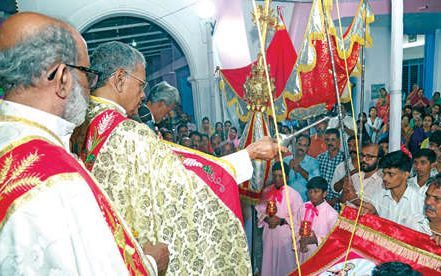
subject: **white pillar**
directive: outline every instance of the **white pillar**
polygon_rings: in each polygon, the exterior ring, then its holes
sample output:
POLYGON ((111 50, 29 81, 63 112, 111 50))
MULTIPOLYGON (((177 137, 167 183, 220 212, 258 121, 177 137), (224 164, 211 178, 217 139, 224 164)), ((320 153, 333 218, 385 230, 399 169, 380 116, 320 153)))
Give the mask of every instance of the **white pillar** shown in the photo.
POLYGON ((434 74, 433 79, 434 77, 433 86, 433 92, 436 91, 440 91, 441 93, 441 29, 437 29, 435 32, 435 46, 434 67, 434 74))
POLYGON ((213 51, 213 47, 212 28, 210 20, 206 20, 205 22, 205 26, 207 49, 207 54, 208 68, 207 72, 208 84, 209 88, 208 90, 210 109, 211 113, 206 115, 210 118, 211 118, 210 122, 214 123, 217 118, 216 109, 216 95, 214 87, 214 70, 213 51))
POLYGON ((400 149, 401 137, 401 126, 402 94, 401 90, 402 84, 402 71, 403 49, 402 45, 403 43, 403 0, 391 0, 391 73, 390 100, 389 135, 389 152, 395 151, 400 149))

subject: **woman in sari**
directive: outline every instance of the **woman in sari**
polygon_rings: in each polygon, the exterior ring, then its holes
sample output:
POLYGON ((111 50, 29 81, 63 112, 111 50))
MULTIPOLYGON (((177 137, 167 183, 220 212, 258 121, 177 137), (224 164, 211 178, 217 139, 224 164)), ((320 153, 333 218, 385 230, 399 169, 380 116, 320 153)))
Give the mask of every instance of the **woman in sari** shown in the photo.
POLYGON ((383 124, 387 124, 389 118, 390 100, 390 96, 386 90, 385 88, 381 88, 379 92, 380 92, 380 97, 377 101, 376 104, 376 108, 378 116, 379 117, 382 119, 383 123, 383 124))
POLYGON ((413 108, 425 108, 430 105, 430 101, 424 96, 423 89, 420 88, 417 93, 414 97, 410 98, 410 102, 413 108))

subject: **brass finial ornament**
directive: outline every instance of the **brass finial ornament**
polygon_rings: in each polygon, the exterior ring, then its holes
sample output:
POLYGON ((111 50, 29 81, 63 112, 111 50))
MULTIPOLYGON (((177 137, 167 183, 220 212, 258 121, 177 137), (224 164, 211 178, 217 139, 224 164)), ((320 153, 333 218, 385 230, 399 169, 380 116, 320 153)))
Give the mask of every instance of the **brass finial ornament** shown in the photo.
MULTIPOLYGON (((270 100, 268 90, 268 85, 266 81, 265 68, 263 58, 260 52, 257 57, 257 62, 251 66, 251 75, 245 80, 244 87, 246 93, 245 98, 248 104, 248 108, 250 111, 263 112, 267 109, 270 100)), ((266 41, 268 30, 277 28, 278 21, 276 16, 274 15, 274 11, 270 6, 271 0, 265 0, 264 5, 259 5, 255 12, 253 12, 253 23, 257 25, 258 23, 262 34, 261 38, 264 43, 262 44, 266 45, 266 41)), ((271 93, 275 93, 275 88, 276 90, 274 79, 271 79, 271 93)), ((270 70, 269 65, 268 67, 268 73, 270 70)))
MULTIPOLYGON (((266 82, 265 69, 262 60, 261 54, 259 54, 257 63, 252 66, 251 72, 251 76, 247 77, 247 78, 244 84, 244 88, 246 92, 245 99, 248 103, 248 108, 252 111, 257 111, 264 112, 269 103, 268 86, 266 82)), ((271 93, 274 93, 276 88, 273 80, 271 80, 271 93)))

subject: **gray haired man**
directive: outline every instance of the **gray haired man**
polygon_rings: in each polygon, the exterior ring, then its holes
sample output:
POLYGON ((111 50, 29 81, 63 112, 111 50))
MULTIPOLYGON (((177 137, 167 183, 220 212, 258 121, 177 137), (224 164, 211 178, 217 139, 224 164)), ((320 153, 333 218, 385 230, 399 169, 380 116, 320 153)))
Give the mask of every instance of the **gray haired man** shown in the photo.
MULTIPOLYGON (((246 275, 251 274, 251 264, 242 225, 240 221, 227 206, 216 196, 208 185, 194 173, 186 169, 178 155, 173 152, 170 145, 163 142, 145 125, 128 119, 137 113, 140 104, 144 97, 145 79, 145 60, 138 50, 119 42, 108 42, 97 47, 91 57, 92 67, 102 72, 102 78, 93 92, 85 124, 77 131, 78 135, 74 142, 78 147, 81 156, 94 176, 104 183, 103 187, 109 194, 114 204, 123 215, 139 243, 166 243, 170 252, 170 264, 159 271, 165 271, 169 275, 208 275, 217 274, 246 275)), ((253 171, 251 159, 273 159, 277 153, 277 145, 268 136, 223 160, 219 160, 219 164, 228 163, 238 169, 232 173, 235 181, 240 183, 251 178, 253 171)))
POLYGON ((151 90, 147 98, 146 104, 141 105, 138 111, 139 118, 142 122, 146 124, 153 130, 155 124, 161 122, 174 107, 180 102, 180 98, 179 91, 174 87, 169 84, 166 81, 162 81, 154 86, 151 90))

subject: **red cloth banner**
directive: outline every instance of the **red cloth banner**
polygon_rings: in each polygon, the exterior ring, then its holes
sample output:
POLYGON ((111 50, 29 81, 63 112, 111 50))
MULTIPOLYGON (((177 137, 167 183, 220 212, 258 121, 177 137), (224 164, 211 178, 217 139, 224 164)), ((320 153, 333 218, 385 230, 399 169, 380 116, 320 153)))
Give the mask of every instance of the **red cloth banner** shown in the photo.
POLYGON ((194 172, 199 178, 205 182, 218 197, 236 216, 243 224, 243 220, 239 196, 238 186, 233 176, 223 167, 220 164, 222 160, 195 150, 190 149, 173 143, 166 143, 171 146, 171 150, 179 157, 186 169, 194 172))
MULTIPOLYGON (((425 275, 437 275, 441 274, 441 250, 429 236, 380 217, 372 215, 362 215, 359 220, 346 266, 345 272, 351 275, 370 275, 370 272, 375 265, 385 262, 398 261, 408 264, 425 275)), ((357 213, 356 209, 346 207, 342 212, 333 230, 330 234, 327 239, 312 256, 311 258, 301 265, 301 272, 305 275, 319 275, 325 272, 324 276, 342 272, 345 256, 357 213)), ((297 269, 290 274, 292 275, 298 275, 297 269)))

